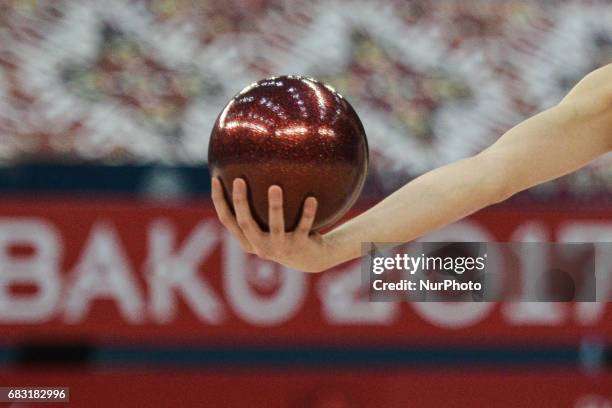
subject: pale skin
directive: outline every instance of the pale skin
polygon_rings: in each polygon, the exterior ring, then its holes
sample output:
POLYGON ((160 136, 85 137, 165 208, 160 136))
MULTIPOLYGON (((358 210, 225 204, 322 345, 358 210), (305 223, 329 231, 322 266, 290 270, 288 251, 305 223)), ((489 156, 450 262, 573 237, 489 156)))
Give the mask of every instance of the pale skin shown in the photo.
POLYGON ((285 232, 283 216, 283 192, 279 186, 271 186, 268 191, 270 232, 263 232, 253 218, 248 204, 246 183, 241 179, 234 179, 232 192, 235 216, 225 200, 220 182, 214 177, 212 181, 212 199, 220 221, 234 235, 245 251, 292 268, 307 272, 320 272, 361 255, 361 243, 366 242, 408 242, 493 204, 503 201, 515 194, 536 185, 571 173, 612 150, 612 63, 591 73, 581 80, 559 104, 526 120, 507 132, 488 148, 476 155, 433 170, 413 180, 367 211, 323 235, 311 231, 317 208, 317 201, 312 196, 306 199, 298 227, 293 232, 285 232))

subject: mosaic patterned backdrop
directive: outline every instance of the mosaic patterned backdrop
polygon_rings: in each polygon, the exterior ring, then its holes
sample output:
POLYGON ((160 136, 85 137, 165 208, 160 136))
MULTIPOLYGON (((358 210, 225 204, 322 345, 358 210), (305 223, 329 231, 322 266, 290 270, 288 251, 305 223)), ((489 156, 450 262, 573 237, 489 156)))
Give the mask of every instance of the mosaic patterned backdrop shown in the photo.
MULTIPOLYGON (((198 165, 205 164, 208 137, 215 118, 227 100, 246 85, 260 78, 280 74, 305 74, 330 83, 351 101, 364 122, 372 152, 372 176, 383 193, 430 168, 476 153, 521 120, 556 103, 575 82, 592 69, 612 61, 612 3, 592 1, 459 0, 455 1, 342 1, 206 0, 74 1, 0 0, 0 164, 7 166, 15 162, 92 161, 114 164, 149 163, 198 165)), ((610 158, 604 158, 585 170, 535 191, 545 195, 560 189, 573 192, 612 191, 612 167, 610 158)))

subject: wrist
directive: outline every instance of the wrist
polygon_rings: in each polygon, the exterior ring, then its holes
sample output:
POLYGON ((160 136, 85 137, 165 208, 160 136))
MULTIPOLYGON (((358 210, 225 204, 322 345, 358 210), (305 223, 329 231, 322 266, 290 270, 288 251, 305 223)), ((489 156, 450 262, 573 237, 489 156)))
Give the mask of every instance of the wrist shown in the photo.
POLYGON ((326 270, 340 264, 351 260, 357 258, 361 255, 361 242, 353 242, 341 227, 328 232, 322 236, 323 244, 325 248, 326 260, 326 270))

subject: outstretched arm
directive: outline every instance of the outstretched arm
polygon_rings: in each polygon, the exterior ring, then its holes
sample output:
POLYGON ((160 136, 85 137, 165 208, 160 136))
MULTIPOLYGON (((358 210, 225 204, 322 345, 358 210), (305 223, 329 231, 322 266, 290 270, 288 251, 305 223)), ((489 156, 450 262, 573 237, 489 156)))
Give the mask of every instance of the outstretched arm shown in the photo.
POLYGON ((296 231, 285 234, 282 222, 282 191, 277 185, 269 189, 270 217, 270 233, 262 232, 252 218, 246 200, 246 184, 241 180, 235 180, 233 194, 236 213, 235 219, 224 200, 219 181, 213 179, 213 200, 221 220, 236 236, 247 251, 300 270, 316 272, 360 256, 361 242, 407 242, 492 204, 502 201, 522 190, 572 172, 612 149, 612 65, 608 65, 588 75, 557 105, 523 122, 506 133, 494 144, 477 155, 430 171, 409 183, 366 212, 324 235, 308 234, 316 209, 316 201, 311 198, 305 204, 302 222, 296 231))

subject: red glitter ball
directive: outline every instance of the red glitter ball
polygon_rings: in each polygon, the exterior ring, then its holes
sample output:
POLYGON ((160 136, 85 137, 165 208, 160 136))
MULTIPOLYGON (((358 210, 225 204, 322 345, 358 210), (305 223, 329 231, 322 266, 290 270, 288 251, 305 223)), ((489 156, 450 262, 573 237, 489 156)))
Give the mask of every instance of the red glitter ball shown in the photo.
POLYGON ((364 128, 355 111, 347 101, 331 87, 312 79, 295 76, 281 76, 260 81, 245 88, 225 106, 214 125, 209 144, 208 161, 212 175, 220 178, 227 198, 231 205, 231 186, 234 178, 245 178, 249 189, 249 200, 253 215, 262 228, 267 229, 268 213, 267 189, 272 185, 278 185, 283 189, 285 226, 287 230, 294 230, 300 217, 304 200, 309 196, 315 196, 319 205, 313 229, 317 230, 335 222, 354 204, 364 184, 368 163, 368 147, 364 128))

